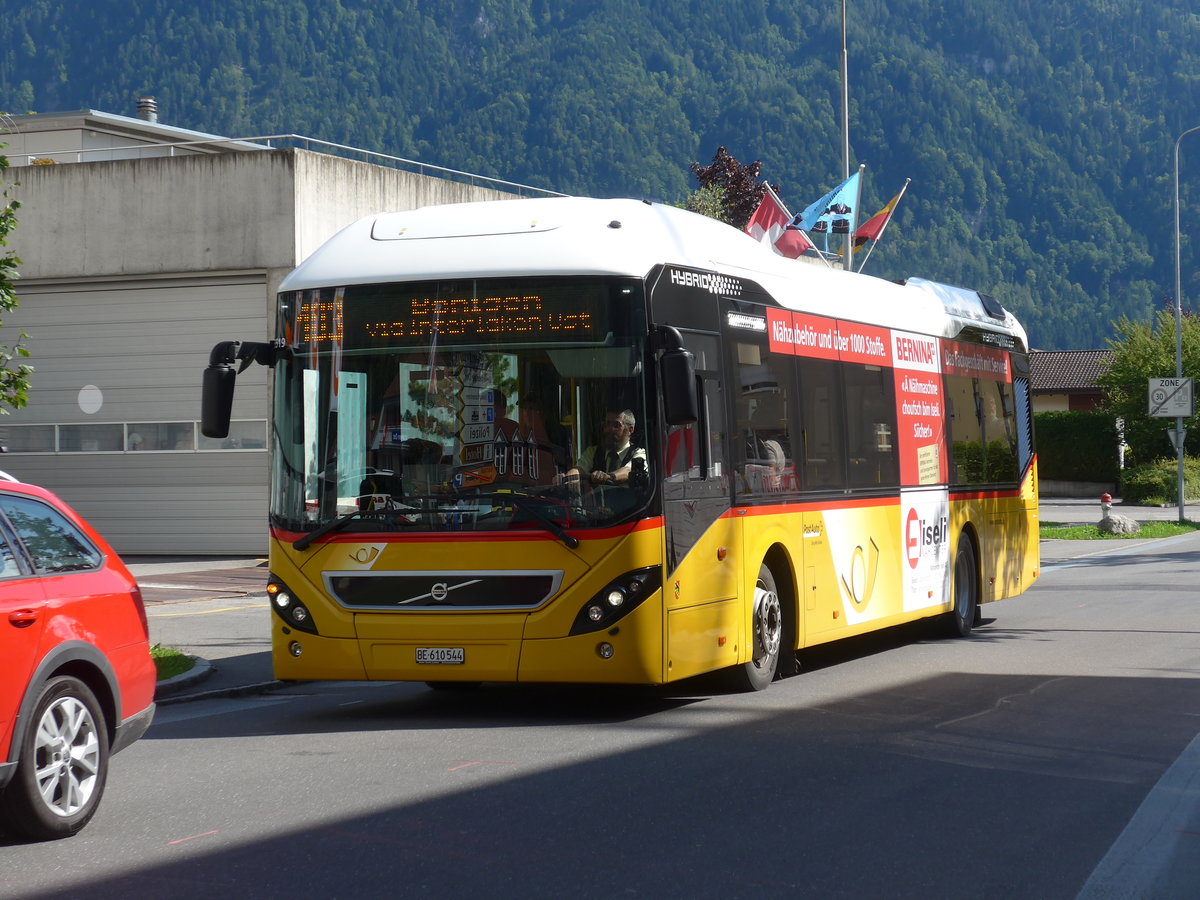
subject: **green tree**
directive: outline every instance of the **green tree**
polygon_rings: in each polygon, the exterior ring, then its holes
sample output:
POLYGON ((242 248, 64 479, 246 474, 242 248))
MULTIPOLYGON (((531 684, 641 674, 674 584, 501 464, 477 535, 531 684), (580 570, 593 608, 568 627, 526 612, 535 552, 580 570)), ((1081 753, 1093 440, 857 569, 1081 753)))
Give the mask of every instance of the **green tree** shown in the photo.
MULTIPOLYGON (((1175 454, 1166 432, 1174 425, 1174 419, 1149 417, 1148 391, 1149 379, 1171 377, 1175 375, 1175 319, 1172 311, 1162 310, 1152 323, 1121 318, 1116 324, 1117 337, 1108 341, 1114 355, 1111 367, 1096 380, 1105 391, 1105 407, 1124 420, 1125 441, 1133 451, 1135 463, 1140 465, 1160 459, 1173 458, 1175 454)), ((1200 372, 1200 318, 1186 316, 1182 319, 1183 371, 1185 376, 1200 372)), ((1193 455, 1200 455, 1200 430, 1197 426, 1197 417, 1183 420, 1188 432, 1185 451, 1193 455)))
MULTIPOLYGON (((760 203, 767 184, 759 181, 761 162, 757 160, 749 164, 742 164, 730 154, 725 146, 719 146, 710 165, 692 164, 690 168, 701 187, 688 198, 687 208, 719 219, 739 229, 743 230, 760 203), (720 209, 721 214, 714 215, 714 208, 720 209)), ((777 190, 776 185, 771 185, 772 189, 777 190)))
MULTIPOLYGON (((3 205, 0 209, 0 314, 10 312, 18 307, 19 301, 13 283, 19 276, 17 270, 20 260, 13 254, 3 249, 7 246, 7 236, 16 228, 16 211, 20 205, 18 201, 9 197, 6 173, 9 165, 7 157, 0 155, 0 185, 4 185, 0 197, 3 205)), ((30 376, 33 371, 32 365, 19 361, 29 357, 29 352, 23 343, 29 336, 21 332, 15 345, 0 344, 0 414, 9 414, 10 408, 16 409, 27 405, 30 376)))
POLYGON ((722 221, 728 222, 727 215, 727 192, 721 185, 711 184, 699 188, 688 196, 683 207, 690 211, 722 221))

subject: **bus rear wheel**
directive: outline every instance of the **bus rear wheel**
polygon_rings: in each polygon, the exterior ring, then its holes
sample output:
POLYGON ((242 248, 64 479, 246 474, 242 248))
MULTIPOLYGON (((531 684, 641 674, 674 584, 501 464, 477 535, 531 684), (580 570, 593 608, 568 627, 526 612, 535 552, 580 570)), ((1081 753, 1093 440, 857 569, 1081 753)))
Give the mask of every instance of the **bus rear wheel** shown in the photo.
POLYGON ((963 534, 955 551, 951 582, 951 591, 953 606, 948 619, 948 632, 951 637, 966 637, 970 634, 975 623, 979 608, 979 588, 978 571, 973 544, 970 538, 963 534))
POLYGON ((764 564, 760 569, 754 591, 754 603, 751 639, 753 651, 752 659, 732 670, 734 688, 746 691, 761 691, 770 685, 778 671, 783 631, 783 612, 772 571, 764 564))

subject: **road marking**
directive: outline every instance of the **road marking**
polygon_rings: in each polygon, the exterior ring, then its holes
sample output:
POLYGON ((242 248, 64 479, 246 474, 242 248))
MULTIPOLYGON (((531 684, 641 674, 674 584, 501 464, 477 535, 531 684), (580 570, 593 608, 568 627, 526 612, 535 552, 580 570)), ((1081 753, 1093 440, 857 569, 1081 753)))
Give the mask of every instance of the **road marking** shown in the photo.
POLYGON ((209 836, 215 835, 219 833, 219 829, 191 836, 170 841, 168 841, 168 845, 175 845, 196 839, 209 836))
POLYGON ((198 698, 185 703, 161 705, 157 709, 151 729, 156 729, 185 721, 247 711, 290 702, 289 698, 270 696, 257 699, 249 699, 245 697, 222 697, 198 698))
POLYGON ((465 761, 459 765, 450 767, 447 771, 453 772, 476 766, 484 765, 513 766, 517 764, 511 762, 489 761, 465 761))
POLYGON ((205 615, 230 611, 239 611, 265 607, 269 604, 263 603, 251 605, 230 607, 224 607, 216 609, 176 613, 147 613, 148 618, 167 617, 181 617, 205 615))
POLYGON ((1181 893, 1188 878, 1193 878, 1200 867, 1194 845, 1181 846, 1182 836, 1195 834, 1192 830, 1200 819, 1200 734, 1198 734, 1154 786, 1077 896, 1077 900, 1100 900, 1104 898, 1121 898, 1191 896, 1191 891, 1181 893))
POLYGON ((1136 554, 1152 546, 1156 550, 1182 542, 1195 536, 1196 532, 1164 538, 1139 539, 1140 542, 1131 546, 1121 546, 1101 549, 1085 555, 1055 562, 1044 563, 1041 567, 1041 573, 1089 565, 1097 559, 1105 557, 1136 554))

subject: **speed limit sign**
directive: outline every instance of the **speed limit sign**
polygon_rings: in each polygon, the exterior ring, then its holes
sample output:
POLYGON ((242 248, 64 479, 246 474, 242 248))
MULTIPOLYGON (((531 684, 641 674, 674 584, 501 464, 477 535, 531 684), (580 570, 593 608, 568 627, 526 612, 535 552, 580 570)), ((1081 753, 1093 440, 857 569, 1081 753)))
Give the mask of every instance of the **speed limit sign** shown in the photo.
POLYGON ((1193 416, 1193 378, 1149 378, 1149 416, 1154 417, 1163 417, 1172 418, 1193 416))

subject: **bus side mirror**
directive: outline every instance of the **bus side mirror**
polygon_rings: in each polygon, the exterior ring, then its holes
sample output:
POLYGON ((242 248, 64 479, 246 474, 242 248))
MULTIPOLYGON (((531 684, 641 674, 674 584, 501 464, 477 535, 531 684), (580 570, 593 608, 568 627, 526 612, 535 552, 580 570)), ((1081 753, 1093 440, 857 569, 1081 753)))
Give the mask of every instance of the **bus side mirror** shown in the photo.
POLYGON ((280 340, 268 343, 231 341, 223 341, 216 344, 211 351, 209 364, 203 372, 201 412, 201 432, 205 437, 222 439, 228 436, 236 376, 253 362, 266 366, 274 366, 278 359, 290 353, 280 340), (233 365, 241 361, 240 369, 235 370, 233 365))
POLYGON ((201 415, 201 432, 205 437, 221 439, 227 437, 229 432, 236 376, 234 368, 228 364, 211 364, 203 371, 201 415))
POLYGON ((693 354, 681 347, 664 351, 660 360, 660 366, 664 415, 667 426, 679 426, 692 424, 699 420, 699 407, 693 354))

